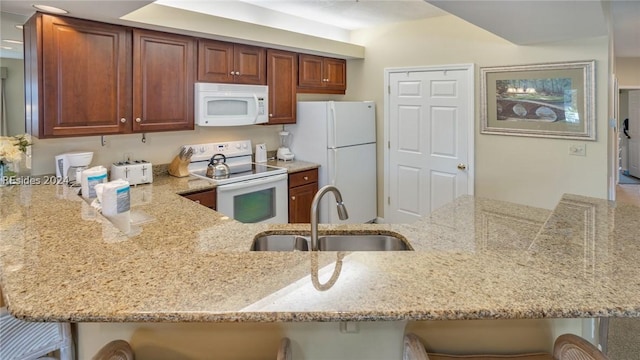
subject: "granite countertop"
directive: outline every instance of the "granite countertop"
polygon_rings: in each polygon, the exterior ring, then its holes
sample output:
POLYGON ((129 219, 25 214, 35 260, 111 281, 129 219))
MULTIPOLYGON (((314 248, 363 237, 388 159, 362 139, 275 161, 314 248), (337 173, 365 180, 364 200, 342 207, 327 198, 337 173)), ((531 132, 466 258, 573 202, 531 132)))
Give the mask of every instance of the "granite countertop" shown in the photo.
POLYGON ((306 321, 390 320, 612 317, 640 317, 640 230, 637 225, 640 207, 566 194, 552 211, 465 195, 413 224, 322 225, 321 232, 374 232, 399 234, 407 239, 414 251, 392 252, 249 252, 255 234, 286 232, 309 233, 309 224, 242 224, 176 194, 211 188, 205 181, 159 175, 151 184, 131 188, 133 229, 130 234, 124 234, 64 185, 16 185, 0 189, 0 282, 6 306, 15 317, 39 321, 163 322, 306 321))

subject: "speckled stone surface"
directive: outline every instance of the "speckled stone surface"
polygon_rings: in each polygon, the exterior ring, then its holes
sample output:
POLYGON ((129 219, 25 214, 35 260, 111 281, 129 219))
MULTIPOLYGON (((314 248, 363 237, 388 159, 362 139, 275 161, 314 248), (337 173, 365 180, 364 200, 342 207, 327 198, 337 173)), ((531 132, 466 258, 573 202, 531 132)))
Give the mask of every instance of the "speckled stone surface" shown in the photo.
POLYGON ((323 225, 320 232, 372 232, 400 234, 415 251, 393 252, 250 252, 250 247, 256 234, 290 232, 308 235, 309 225, 242 224, 176 194, 211 188, 207 181, 158 175, 152 184, 132 187, 132 218, 137 222, 129 235, 121 232, 66 186, 42 185, 0 187, 0 282, 6 305, 14 316, 38 321, 179 322, 394 320, 596 317, 640 317, 640 208, 566 194, 553 211, 465 196, 412 224, 323 225))

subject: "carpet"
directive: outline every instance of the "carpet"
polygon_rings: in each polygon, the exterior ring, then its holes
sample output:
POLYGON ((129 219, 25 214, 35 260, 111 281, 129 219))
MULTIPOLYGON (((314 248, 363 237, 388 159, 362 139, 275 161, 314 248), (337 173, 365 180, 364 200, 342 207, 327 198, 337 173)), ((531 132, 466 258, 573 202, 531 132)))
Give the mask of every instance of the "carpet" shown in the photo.
POLYGON ((640 184, 640 179, 629 175, 627 175, 623 172, 621 172, 620 175, 619 180, 619 184, 640 184))

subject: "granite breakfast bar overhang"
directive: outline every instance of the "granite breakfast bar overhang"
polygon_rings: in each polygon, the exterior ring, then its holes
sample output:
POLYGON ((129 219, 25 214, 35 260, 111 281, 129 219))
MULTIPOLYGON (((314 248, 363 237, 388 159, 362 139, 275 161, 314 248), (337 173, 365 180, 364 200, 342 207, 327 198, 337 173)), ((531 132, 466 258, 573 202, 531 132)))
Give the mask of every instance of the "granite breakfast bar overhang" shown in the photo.
POLYGON ((0 188, 0 257, 2 294, 9 312, 19 318, 37 321, 95 322, 262 322, 497 319, 640 317, 640 207, 566 194, 552 211, 492 200, 465 196, 412 224, 324 225, 323 232, 362 231, 392 232, 404 236, 415 250, 400 252, 252 252, 248 250, 256 233, 309 232, 308 224, 286 225, 242 224, 177 195, 209 186, 200 180, 159 176, 153 184, 132 188, 132 213, 148 220, 126 236, 63 185, 25 185, 0 188))

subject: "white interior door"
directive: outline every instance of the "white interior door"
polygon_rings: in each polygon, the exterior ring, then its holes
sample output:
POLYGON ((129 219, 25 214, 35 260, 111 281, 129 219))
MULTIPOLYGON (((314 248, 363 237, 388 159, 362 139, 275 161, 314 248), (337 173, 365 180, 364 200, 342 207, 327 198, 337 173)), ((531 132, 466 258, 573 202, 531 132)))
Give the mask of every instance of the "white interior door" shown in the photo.
POLYGON ((385 222, 402 223, 414 221, 461 195, 473 193, 472 159, 473 141, 473 66, 469 68, 454 68, 438 70, 410 71, 390 71, 388 78, 388 184, 387 203, 385 209, 385 222))
POLYGON ((629 174, 635 177, 640 177, 640 90, 635 90, 633 91, 629 91, 629 128, 628 133, 630 137, 628 140, 628 164, 629 174))

